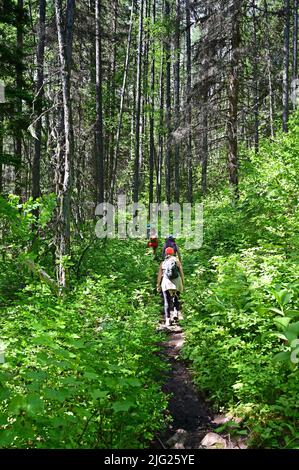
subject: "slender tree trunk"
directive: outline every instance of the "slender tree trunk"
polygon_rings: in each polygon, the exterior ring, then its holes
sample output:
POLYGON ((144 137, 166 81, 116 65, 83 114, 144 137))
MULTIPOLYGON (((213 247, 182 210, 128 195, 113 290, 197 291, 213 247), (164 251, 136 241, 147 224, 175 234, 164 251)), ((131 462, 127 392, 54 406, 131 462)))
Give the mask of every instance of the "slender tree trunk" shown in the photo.
POLYGON ((110 119, 113 124, 112 129, 106 137, 106 142, 108 139, 108 144, 106 144, 106 172, 108 180, 106 184, 107 189, 109 184, 109 191, 107 191, 110 198, 110 188, 112 177, 113 166, 115 146, 115 131, 114 127, 116 107, 115 105, 116 97, 116 73, 117 51, 117 43, 116 39, 117 29, 118 7, 118 0, 116 0, 114 9, 113 30, 113 44, 112 65, 111 69, 112 69, 111 85, 109 93, 110 101, 110 119))
POLYGON ((229 109, 228 114, 227 130, 228 146, 228 160, 229 182, 236 198, 238 198, 238 152, 237 129, 238 95, 239 97, 239 51, 241 39, 240 36, 240 0, 234 0, 233 3, 232 23, 231 40, 231 58, 228 82, 228 105, 229 109))
POLYGON ((202 111, 202 125, 203 129, 202 140, 202 161, 201 184, 201 193, 204 198, 207 188, 207 176, 208 154, 208 94, 207 89, 205 89, 204 96, 202 111))
POLYGON ((254 133, 255 149, 255 153, 258 153, 259 149, 259 83, 258 76, 259 78, 258 69, 258 57, 257 34, 257 29, 256 8, 256 4, 255 0, 253 0, 252 6, 253 8, 253 31, 254 51, 253 66, 254 98, 254 133))
POLYGON ((284 0, 285 27, 284 30, 284 64, 283 87, 283 131, 286 132, 288 131, 289 101, 289 51, 290 21, 290 0, 284 0))
MULTIPOLYGON (((180 0, 176 0, 176 13, 175 26, 174 47, 175 51, 174 76, 174 125, 175 129, 178 129, 180 124, 180 14, 181 16, 180 7, 180 0)), ((176 142, 174 152, 174 191, 175 201, 179 203, 180 193, 180 145, 176 142)))
MULTIPOLYGON (((144 173, 142 170, 143 166, 143 162, 147 151, 147 146, 149 139, 147 134, 148 128, 147 124, 148 112, 148 101, 149 93, 148 95, 149 69, 149 32, 147 27, 144 31, 143 39, 142 56, 142 90, 141 94, 140 129, 140 153, 139 151, 140 159, 139 163, 140 171, 140 177, 139 186, 143 186, 142 176, 144 173)), ((149 25, 150 11, 149 0, 144 0, 144 13, 145 17, 144 20, 146 25, 149 25)))
POLYGON ((170 7, 169 0, 165 0, 165 19, 167 22, 167 35, 165 43, 166 65, 166 126, 167 130, 166 153, 165 169, 166 183, 166 199, 168 204, 170 204, 171 198, 171 141, 170 143, 171 135, 171 71, 171 50, 169 25, 170 15, 170 7))
POLYGON ((95 174, 96 180, 95 184, 96 192, 96 204, 102 203, 104 200, 104 153, 103 130, 103 120, 102 97, 102 42, 101 19, 101 0, 95 0, 95 14, 96 52, 95 63, 96 71, 96 112, 95 135, 95 161, 96 169, 95 174))
POLYGON ((42 118, 40 117, 43 111, 43 98, 44 94, 43 90, 44 80, 44 60, 45 38, 45 29, 46 7, 46 0, 39 0, 39 24, 38 29, 37 60, 37 72, 36 95, 35 115, 37 120, 36 121, 35 131, 36 137, 34 144, 34 155, 32 169, 32 196, 34 200, 40 196, 40 173, 41 151, 42 129, 42 118))
POLYGON ((113 163, 112 167, 113 167, 111 178, 110 191, 110 195, 109 199, 111 203, 114 197, 115 183, 117 170, 118 156, 120 145, 120 139, 122 124, 124 101, 126 89, 127 79, 129 66, 130 52, 131 45, 132 39, 132 31, 134 10, 134 6, 135 2, 132 0, 129 30, 128 34, 127 43, 126 55, 125 59, 123 79, 120 100, 120 105, 118 117, 118 121, 116 135, 116 139, 113 163))
POLYGON ((193 178, 192 155, 192 133, 191 129, 192 123, 191 93, 192 81, 192 71, 191 66, 192 68, 191 59, 192 61, 191 50, 191 30, 190 9, 189 0, 186 0, 186 61, 186 78, 187 84, 186 88, 187 102, 187 124, 188 128, 187 145, 187 179, 188 189, 187 194, 188 202, 192 203, 193 199, 193 178))
POLYGON ((15 168, 15 191, 18 196, 22 197, 22 127, 21 123, 22 111, 22 99, 21 95, 23 90, 23 47, 24 25, 24 4, 23 0, 18 0, 17 5, 17 48, 19 56, 16 66, 16 87, 19 95, 16 100, 16 106, 17 120, 15 136, 15 152, 17 159, 17 164, 15 168))
MULTIPOLYGON (((155 144, 154 137, 155 139, 154 132, 154 123, 155 101, 155 46, 153 38, 152 53, 151 76, 151 95, 150 124, 150 138, 149 161, 149 204, 153 203, 153 198, 154 176, 154 164, 155 144)), ((153 7, 152 18, 153 24, 155 24, 156 16, 156 4, 155 0, 153 0, 153 7)))
POLYGON ((67 0, 66 12, 65 31, 65 41, 66 61, 67 65, 70 70, 72 66, 72 54, 73 32, 74 15, 75 11, 75 0, 67 0))
POLYGON ((270 53, 270 49, 269 28, 269 24, 268 7, 267 0, 264 0, 264 5, 266 29, 266 49, 267 71, 268 76, 269 98, 269 115, 270 131, 272 139, 274 136, 273 113, 274 112, 273 107, 273 96, 272 75, 271 58, 270 53))
POLYGON ((139 27, 138 44, 137 72, 136 95, 136 104, 135 127, 135 156, 134 175, 133 198, 133 202, 138 203, 140 180, 140 121, 141 101, 142 63, 142 52, 143 30, 143 18, 144 0, 141 0, 140 7, 139 27))
POLYGON ((160 88, 159 97, 160 105, 159 124, 158 147, 157 175, 157 203, 159 204, 161 203, 162 189, 162 179, 163 157, 163 140, 164 142, 163 136, 164 114, 164 47, 162 47, 161 65, 160 72, 160 88))
POLYGON ((293 10, 293 53, 292 74, 292 80, 296 80, 298 76, 298 0, 294 0, 293 10))
MULTIPOLYGON (((63 287, 68 287, 68 270, 65 264, 65 257, 70 256, 70 231, 71 209, 72 170, 74 143, 72 115, 71 96, 70 92, 71 86, 70 78, 71 70, 71 54, 67 54, 66 50, 72 51, 72 45, 66 44, 66 37, 72 37, 69 31, 67 35, 64 34, 62 12, 61 0, 55 0, 55 10, 57 30, 61 80, 63 104, 63 129, 65 141, 64 162, 64 169, 63 184, 58 198, 59 208, 58 239, 57 253, 58 261, 58 276, 59 284, 63 287)), ((69 16, 71 13, 70 8, 74 5, 75 1, 68 1, 68 7, 66 11, 66 24, 68 29, 73 27, 72 22, 68 21, 69 16)))
MULTIPOLYGON (((3 116, 1 112, 2 111, 0 107, 0 158, 1 159, 3 152, 3 116)), ((0 196, 3 192, 3 167, 1 161, 0 159, 0 194, 0 196)))

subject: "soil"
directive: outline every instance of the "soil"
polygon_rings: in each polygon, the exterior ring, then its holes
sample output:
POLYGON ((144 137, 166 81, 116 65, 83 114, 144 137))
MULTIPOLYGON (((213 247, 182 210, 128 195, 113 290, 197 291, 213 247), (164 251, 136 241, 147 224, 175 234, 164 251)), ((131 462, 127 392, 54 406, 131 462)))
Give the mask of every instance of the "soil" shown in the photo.
POLYGON ((210 410, 208 405, 199 394, 192 381, 192 377, 187 364, 180 356, 180 352, 184 342, 184 334, 179 324, 166 329, 168 336, 168 340, 161 345, 161 353, 166 357, 171 366, 163 391, 172 397, 169 398, 168 411, 172 417, 172 421, 165 433, 156 436, 156 440, 152 443, 151 448, 181 448, 190 449, 201 448, 200 443, 206 434, 217 426, 213 422, 213 415, 210 410))

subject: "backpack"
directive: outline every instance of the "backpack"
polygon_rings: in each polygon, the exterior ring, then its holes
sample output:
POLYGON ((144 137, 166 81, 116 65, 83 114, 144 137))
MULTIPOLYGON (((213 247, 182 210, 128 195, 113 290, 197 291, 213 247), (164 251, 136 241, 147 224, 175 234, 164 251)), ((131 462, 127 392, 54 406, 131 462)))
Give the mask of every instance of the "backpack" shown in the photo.
POLYGON ((175 258, 173 257, 169 258, 171 259, 165 261, 165 267, 164 274, 169 280, 173 280, 179 277, 180 274, 178 266, 175 258))
POLYGON ((165 252, 166 248, 171 247, 174 249, 175 256, 177 253, 177 246, 174 240, 172 239, 167 239, 164 245, 162 254, 162 258, 165 259, 165 252))

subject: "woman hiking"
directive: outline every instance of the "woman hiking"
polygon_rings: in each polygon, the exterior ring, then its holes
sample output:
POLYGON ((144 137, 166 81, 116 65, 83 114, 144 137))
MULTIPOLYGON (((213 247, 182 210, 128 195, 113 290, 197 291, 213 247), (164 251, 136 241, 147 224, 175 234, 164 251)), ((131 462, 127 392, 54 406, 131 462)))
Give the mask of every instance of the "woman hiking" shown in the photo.
POLYGON ((180 293, 183 291, 184 277, 183 269, 180 260, 175 255, 174 249, 168 246, 165 250, 165 260, 160 265, 157 280, 157 291, 163 293, 164 307, 165 325, 170 326, 172 320, 170 311, 172 300, 174 305, 174 313, 173 319, 183 319, 180 312, 179 297, 180 293))
POLYGON ((165 259, 166 253, 166 249, 169 247, 173 248, 175 256, 176 255, 177 255, 181 263, 181 256, 180 251, 176 243, 175 238, 171 235, 169 235, 169 236, 165 238, 165 241, 162 252, 162 259, 165 259))

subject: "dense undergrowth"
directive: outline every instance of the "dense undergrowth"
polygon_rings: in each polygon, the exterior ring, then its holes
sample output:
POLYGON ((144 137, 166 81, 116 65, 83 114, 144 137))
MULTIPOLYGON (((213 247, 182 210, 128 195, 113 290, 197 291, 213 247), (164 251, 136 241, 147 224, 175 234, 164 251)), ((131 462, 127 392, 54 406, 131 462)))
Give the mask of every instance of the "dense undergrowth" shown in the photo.
POLYGON ((14 294, 14 301, 8 302, 7 278, 2 285, 1 338, 6 344, 6 362, 0 366, 0 447, 77 448, 133 448, 144 447, 158 429, 163 428, 165 420, 163 412, 166 406, 166 398, 161 391, 161 379, 165 365, 157 354, 157 335, 155 328, 160 307, 156 296, 152 295, 152 277, 157 268, 151 260, 144 257, 144 244, 133 240, 129 244, 119 241, 105 243, 98 242, 87 251, 81 264, 81 279, 66 298, 59 300, 51 293, 46 285, 34 281, 14 294))
MULTIPOLYGON (((81 240, 79 235, 73 246, 73 258, 64 260, 71 268, 72 289, 65 297, 57 298, 45 283, 41 282, 26 269, 26 258, 36 261, 53 276, 54 270, 51 231, 51 216, 55 201, 49 196, 35 203, 29 201, 21 207, 13 196, 9 202, 0 197, 2 241, 0 267, 1 337, 6 346, 5 363, 0 365, 0 447, 82 448, 123 448, 146 447, 156 431, 165 427, 166 396, 160 391, 166 365, 157 353, 159 337, 154 329, 160 309, 158 296, 153 291, 157 264, 144 255, 146 242, 136 240, 97 242, 81 240), (38 238, 34 234, 34 210, 39 208, 38 238)), ((247 154, 242 158, 240 199, 234 206, 225 190, 207 197, 204 210, 204 243, 202 249, 191 251, 182 250, 186 282, 184 298, 185 357, 191 361, 195 382, 216 410, 229 410, 236 416, 243 418, 242 424, 234 427, 235 434, 246 435, 252 447, 299 448, 298 358, 299 330, 299 220, 298 212, 299 132, 294 118, 289 135, 277 135, 275 142, 263 141, 259 155, 247 154)))
POLYGON ((234 207, 227 197, 208 197, 204 212, 204 245, 200 251, 185 253, 184 262, 186 274, 185 313, 186 344, 183 355, 191 360, 196 384, 204 391, 216 410, 231 410, 233 414, 244 418, 243 424, 234 431, 247 435, 251 446, 278 448, 299 448, 298 420, 299 416, 298 387, 299 373, 297 364, 299 328, 299 216, 298 211, 299 133, 295 120, 289 135, 278 136, 274 142, 265 141, 258 156, 251 154, 243 164, 240 201, 234 207))

